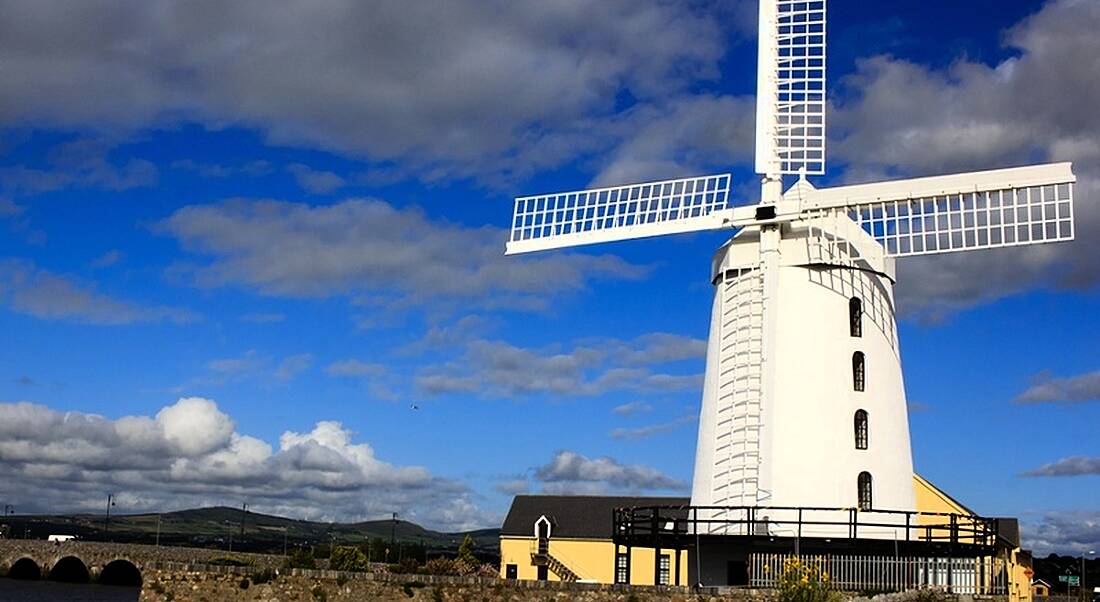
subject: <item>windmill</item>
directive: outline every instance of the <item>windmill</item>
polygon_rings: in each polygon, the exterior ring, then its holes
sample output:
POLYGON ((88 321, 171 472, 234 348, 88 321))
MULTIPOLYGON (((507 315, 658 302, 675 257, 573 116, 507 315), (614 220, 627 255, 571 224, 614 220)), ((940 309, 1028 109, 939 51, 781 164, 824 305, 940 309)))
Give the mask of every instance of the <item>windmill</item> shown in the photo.
MULTIPOLYGON (((897 336, 893 290, 897 258, 1073 240, 1073 183, 1071 164, 1060 163, 817 189, 806 177, 825 174, 826 88, 826 0, 761 0, 760 5, 755 171, 762 177, 761 200, 756 206, 733 206, 730 196, 731 175, 715 175, 515 198, 508 255, 639 238, 713 230, 729 230, 733 235, 714 255, 710 269, 714 291, 691 501, 693 507, 730 508, 710 511, 713 518, 748 507, 804 507, 912 510, 915 506, 907 409, 897 336)), ((708 525, 708 534, 733 534, 745 524, 716 522, 708 525)), ((818 535, 829 537, 831 526, 817 525, 818 535)))

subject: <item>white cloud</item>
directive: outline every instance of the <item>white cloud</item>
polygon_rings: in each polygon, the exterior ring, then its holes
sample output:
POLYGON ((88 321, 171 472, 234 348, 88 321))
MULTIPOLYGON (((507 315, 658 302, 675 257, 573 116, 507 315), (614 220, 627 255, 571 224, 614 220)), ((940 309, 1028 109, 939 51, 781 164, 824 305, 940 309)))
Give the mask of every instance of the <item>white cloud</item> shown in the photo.
POLYGON ((601 172, 592 182, 593 186, 611 185, 695 175, 717 171, 728 171, 730 165, 751 161, 755 146, 755 99, 750 96, 743 97, 699 95, 679 97, 657 106, 650 105, 639 107, 626 117, 623 124, 624 140, 611 152, 601 172))
POLYGON ((685 483, 648 466, 624 464, 610 457, 589 458, 573 451, 563 450, 557 452, 550 462, 535 469, 533 477, 541 483, 544 491, 558 493, 601 493, 622 492, 637 493, 645 491, 682 491, 688 487, 685 483))
POLYGON ((274 370, 274 376, 277 380, 285 382, 293 379, 297 376, 311 367, 313 362, 313 356, 307 353, 290 356, 281 360, 274 370))
POLYGON ((689 0, 640 4, 623 0, 584 1, 565 3, 517 3, 504 0, 458 0, 441 4, 396 3, 379 5, 343 0, 318 5, 302 0, 282 4, 276 12, 261 0, 246 0, 226 6, 183 6, 164 0, 72 5, 34 0, 7 2, 0 26, 0 54, 5 57, 5 82, 0 97, 4 125, 38 124, 61 128, 142 129, 192 121, 215 127, 238 124, 259 129, 273 143, 311 146, 366 156, 377 161, 400 161, 428 177, 526 171, 557 165, 588 147, 605 145, 591 130, 621 110, 615 98, 626 95, 644 102, 677 96, 698 80, 717 77, 727 28, 736 30, 753 21, 744 1, 709 9, 689 0))
POLYGON ((640 413, 646 413, 653 410, 653 406, 647 402, 641 401, 635 401, 622 404, 617 406, 612 409, 612 412, 621 416, 628 416, 640 413))
POLYGON ((313 365, 314 358, 312 354, 306 353, 296 354, 279 358, 251 349, 240 355, 212 359, 206 362, 207 374, 194 379, 189 385, 221 385, 238 382, 253 381, 263 384, 282 383, 290 382, 313 365))
POLYGON ((299 163, 294 163, 287 166, 287 170, 294 176, 299 186, 313 194, 328 194, 342 187, 346 184, 345 180, 335 172, 314 169, 307 165, 299 163))
POLYGON ((209 453, 225 445, 229 440, 235 429, 235 425, 230 418, 219 410, 214 402, 203 398, 192 397, 180 399, 176 404, 166 407, 158 412, 155 419, 163 432, 165 439, 186 456, 194 456, 209 453))
POLYGON ((698 419, 695 415, 688 415, 670 421, 638 427, 631 428, 621 427, 613 429, 610 434, 611 438, 619 439, 636 440, 648 438, 656 435, 674 430, 690 424, 695 424, 698 419))
POLYGON ((23 165, 0 168, 0 187, 12 195, 38 194, 70 187, 95 188, 116 191, 152 186, 159 180, 159 169, 152 162, 142 159, 130 159, 119 165, 108 158, 112 146, 103 141, 91 139, 78 139, 57 146, 48 154, 46 168, 30 167, 23 165))
POLYGON ((159 230, 177 238, 186 249, 209 258, 209 262, 190 270, 196 284, 208 287, 234 285, 253 287, 266 294, 301 297, 376 294, 393 303, 423 303, 429 300, 495 306, 531 306, 556 293, 580 289, 594 278, 635 279, 648 271, 612 256, 558 254, 519 258, 503 257, 505 232, 490 227, 468 228, 429 218, 416 208, 399 209, 378 200, 350 200, 329 206, 312 206, 287 202, 235 200, 218 204, 185 206, 159 224, 159 230))
POLYGON ((321 421, 309 432, 286 431, 280 438, 277 450, 262 440, 237 432, 234 421, 209 399, 185 398, 160 410, 154 417, 132 416, 112 420, 78 412, 63 413, 32 403, 0 403, 0 494, 29 511, 91 510, 99 505, 100 492, 113 490, 120 493, 120 505, 127 511, 159 511, 225 503, 227 499, 246 500, 255 510, 321 519, 355 520, 397 510, 404 516, 439 528, 456 529, 491 526, 490 516, 472 504, 472 493, 462 484, 436 477, 425 467, 393 465, 378 458, 370 444, 354 441, 352 433, 338 422, 321 421))
POLYGON ((649 393, 692 390, 700 388, 702 376, 698 374, 681 375, 655 372, 648 366, 701 357, 705 352, 705 343, 694 339, 661 333, 651 333, 629 341, 614 339, 588 339, 567 352, 550 349, 525 349, 502 341, 475 340, 468 343, 461 360, 429 368, 416 378, 417 388, 428 394, 473 393, 489 398, 507 398, 529 395, 551 395, 565 397, 597 395, 616 390, 649 393))
POLYGON ((383 364, 364 362, 355 358, 351 358, 334 362, 325 368, 325 372, 332 376, 356 378, 380 376, 387 372, 386 368, 383 364))
POLYGON ((1100 549, 1100 512, 1093 510, 1084 511, 1062 511, 1045 513, 1035 519, 1022 521, 1021 528, 1023 538, 1027 545, 1039 556, 1051 553, 1070 554, 1078 554, 1100 549))
POLYGON ((1100 371, 1088 373, 1070 377, 1056 378, 1047 372, 1041 373, 1036 376, 1031 386, 1017 397, 1015 402, 1025 404, 1060 402, 1075 402, 1096 401, 1100 400, 1100 371))
POLYGON ((898 307, 904 313, 934 320, 945 314, 1038 286, 1089 288, 1100 282, 1100 201, 1100 154, 1094 142, 1100 135, 1100 120, 1096 119, 1093 99, 1100 98, 1100 63, 1092 59, 1100 53, 1100 4, 1077 0, 1059 0, 1046 3, 1041 11, 1009 30, 1006 40, 1020 54, 992 67, 961 59, 945 70, 935 70, 903 60, 882 56, 859 61, 857 72, 842 83, 852 98, 832 112, 833 156, 847 162, 849 180, 904 174, 918 175, 1023 164, 1039 160, 1073 160, 1080 180, 1076 209, 1077 241, 1025 248, 914 258, 899 262, 898 307))
POLYGON ((0 259, 0 301, 14 311, 49 320, 60 320, 99 325, 118 325, 135 323, 168 321, 179 324, 192 322, 198 319, 198 315, 187 309, 165 306, 148 306, 120 299, 98 292, 93 285, 80 283, 70 277, 56 274, 38 267, 29 261, 16 259, 0 259))
POLYGON ((1025 473, 1025 476, 1034 477, 1093 476, 1100 476, 1100 457, 1075 456, 1061 459, 1055 462, 1046 464, 1025 473))

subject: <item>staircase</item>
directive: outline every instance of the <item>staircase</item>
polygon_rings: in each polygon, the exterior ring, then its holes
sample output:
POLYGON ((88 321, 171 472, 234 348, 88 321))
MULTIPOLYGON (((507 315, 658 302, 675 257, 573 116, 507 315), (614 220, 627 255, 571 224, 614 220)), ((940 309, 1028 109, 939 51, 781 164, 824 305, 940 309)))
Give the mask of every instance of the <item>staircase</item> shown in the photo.
POLYGON ((578 575, 560 560, 549 553, 547 542, 544 540, 539 543, 537 550, 531 552, 531 561, 534 566, 547 566, 549 570, 559 577, 562 582, 576 582, 580 579, 578 575))

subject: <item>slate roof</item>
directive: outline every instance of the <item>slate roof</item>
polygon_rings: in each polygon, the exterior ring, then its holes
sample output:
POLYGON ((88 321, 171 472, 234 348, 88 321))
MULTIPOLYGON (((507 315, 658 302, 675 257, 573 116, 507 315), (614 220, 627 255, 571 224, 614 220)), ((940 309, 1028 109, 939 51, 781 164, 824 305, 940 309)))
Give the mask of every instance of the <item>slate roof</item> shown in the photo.
POLYGON ((691 499, 684 497, 576 496, 536 495, 520 495, 515 497, 501 529, 501 536, 533 537, 535 521, 544 515, 552 522, 552 537, 573 538, 611 539, 613 510, 617 508, 656 506, 688 506, 691 499))

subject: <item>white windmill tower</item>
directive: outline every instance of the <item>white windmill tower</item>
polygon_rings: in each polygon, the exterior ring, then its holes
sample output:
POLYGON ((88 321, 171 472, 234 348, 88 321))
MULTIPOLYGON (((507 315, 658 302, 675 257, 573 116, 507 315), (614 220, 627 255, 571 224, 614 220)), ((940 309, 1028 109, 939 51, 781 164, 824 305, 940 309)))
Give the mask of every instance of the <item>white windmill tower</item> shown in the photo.
MULTIPOLYGON (((1072 209, 1075 177, 1066 163, 817 189, 805 177, 825 174, 825 0, 761 0, 755 170, 763 177, 760 205, 733 208, 729 201, 729 174, 516 198, 508 255, 678 233, 725 229, 737 231, 712 259, 711 282, 715 285, 691 506, 729 508, 709 510, 711 517, 732 519, 704 527, 709 534, 743 535, 746 526, 731 516, 746 507, 807 507, 911 510, 915 507, 907 411, 895 322, 895 258, 1072 240, 1074 235, 1072 209), (799 176, 784 193, 783 176, 799 176)), ((827 538, 831 527, 819 524, 817 534, 827 538)))

